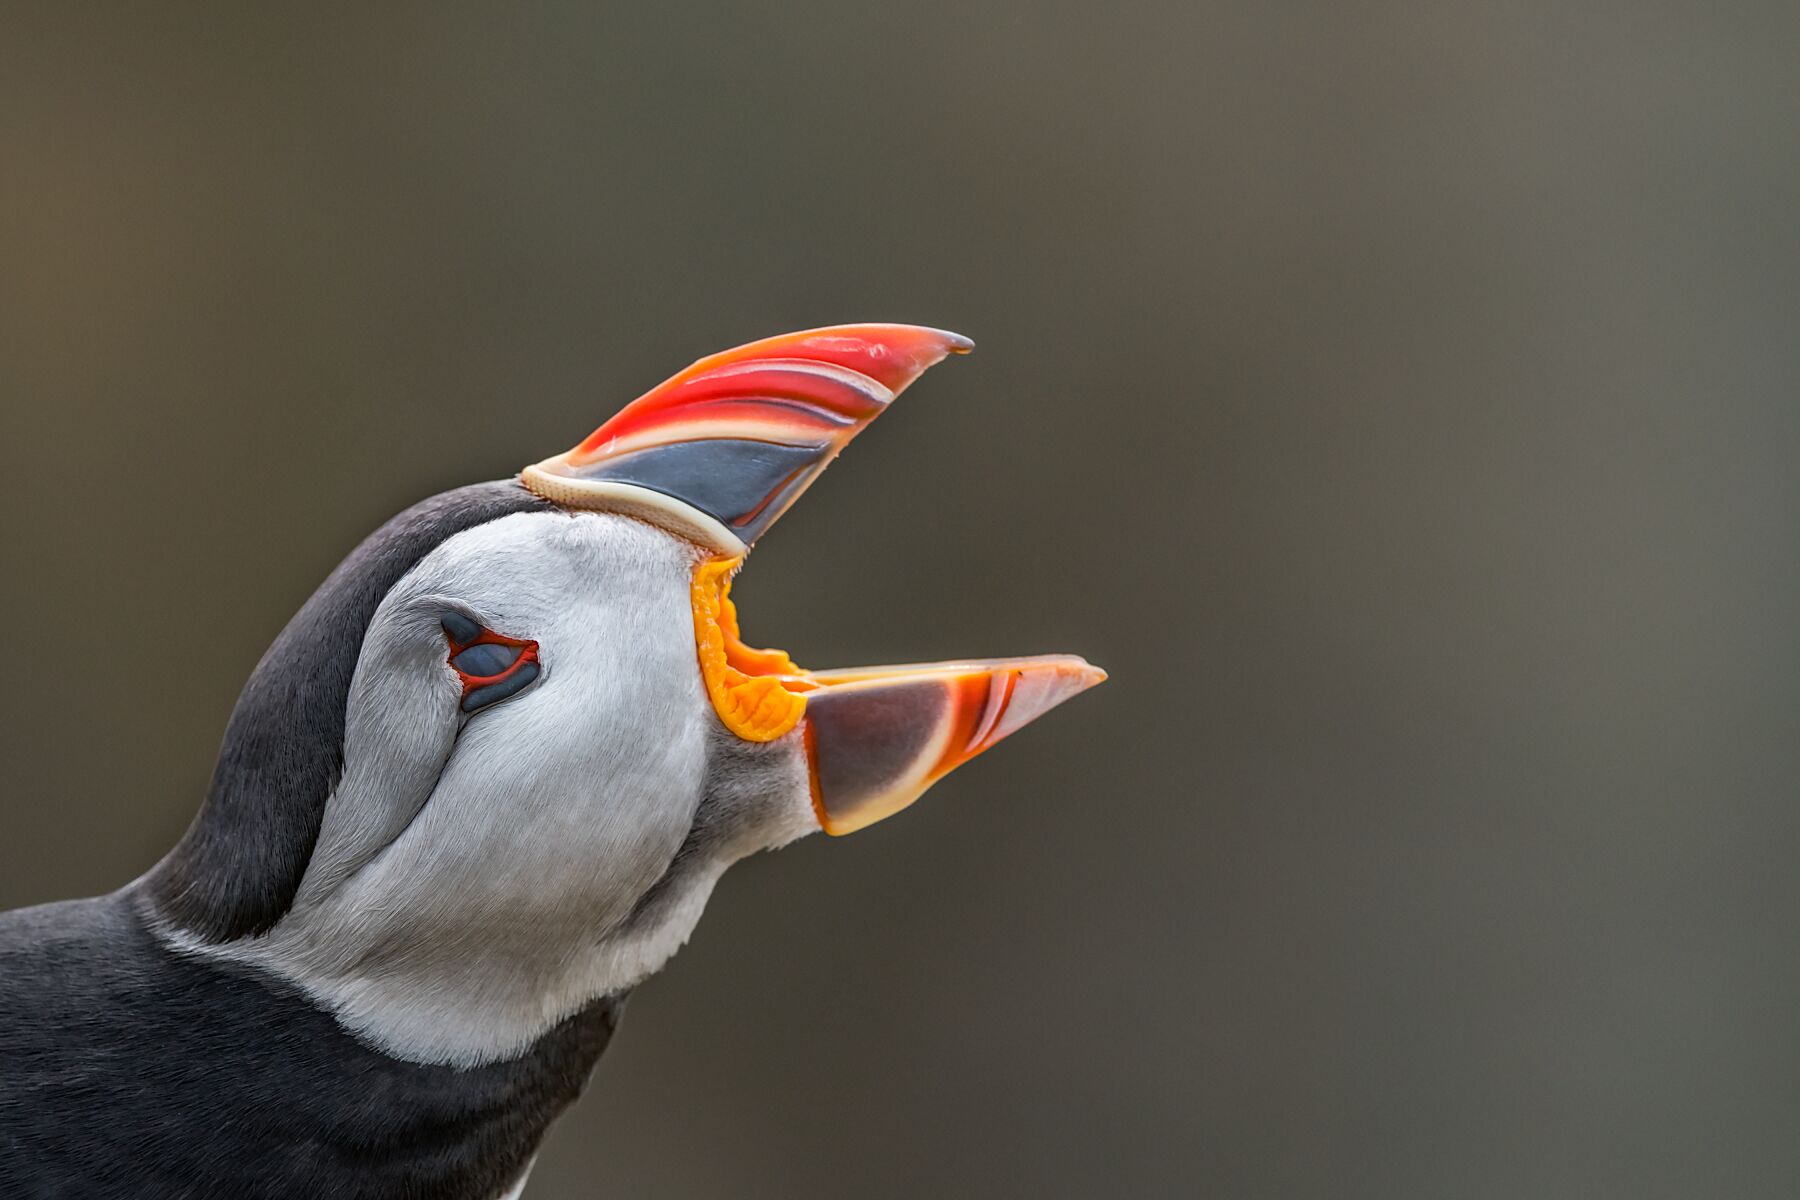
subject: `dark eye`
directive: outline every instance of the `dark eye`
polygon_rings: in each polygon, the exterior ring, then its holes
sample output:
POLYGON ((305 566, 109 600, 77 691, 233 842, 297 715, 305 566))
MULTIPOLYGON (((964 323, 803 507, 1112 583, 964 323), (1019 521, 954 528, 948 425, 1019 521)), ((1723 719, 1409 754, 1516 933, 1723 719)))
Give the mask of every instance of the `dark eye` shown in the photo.
POLYGON ((462 680, 463 694, 460 707, 465 712, 472 712, 515 695, 535 680, 540 672, 537 642, 527 639, 511 638, 488 629, 461 613, 447 613, 441 621, 450 650, 448 662, 462 680))

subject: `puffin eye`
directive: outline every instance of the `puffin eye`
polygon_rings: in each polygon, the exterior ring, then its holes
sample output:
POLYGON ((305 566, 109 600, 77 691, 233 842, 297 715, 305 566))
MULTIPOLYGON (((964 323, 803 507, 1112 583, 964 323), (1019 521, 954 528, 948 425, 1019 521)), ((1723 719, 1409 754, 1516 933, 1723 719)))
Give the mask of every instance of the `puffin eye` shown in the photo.
POLYGON ((538 645, 535 641, 508 637, 490 630, 463 614, 454 612, 443 615, 441 622, 449 647, 448 664, 457 672, 462 684, 461 711, 470 713, 513 696, 533 682, 539 675, 538 645))
POLYGON ((453 667, 466 677, 479 678, 498 676, 514 663, 521 654, 519 648, 490 642, 476 644, 454 655, 450 660, 453 667))

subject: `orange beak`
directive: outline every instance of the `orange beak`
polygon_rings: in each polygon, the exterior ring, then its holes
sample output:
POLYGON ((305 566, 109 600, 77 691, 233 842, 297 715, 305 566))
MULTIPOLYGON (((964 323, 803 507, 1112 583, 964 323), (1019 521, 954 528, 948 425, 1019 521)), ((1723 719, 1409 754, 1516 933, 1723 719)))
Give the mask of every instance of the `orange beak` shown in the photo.
POLYGON ((854 437, 924 370, 949 354, 971 350, 968 339, 944 331, 904 325, 856 325, 808 331, 760 341, 706 358, 637 399, 572 450, 525 469, 523 485, 565 507, 620 512, 658 524, 711 552, 696 568, 691 595, 699 664, 713 708, 727 729, 748 741, 771 741, 797 733, 804 747, 815 815, 828 834, 850 833, 908 806, 936 780, 1063 701, 1105 679, 1105 673, 1073 655, 997 659, 810 672, 799 667, 782 651, 753 649, 740 640, 729 582, 749 548, 854 437))

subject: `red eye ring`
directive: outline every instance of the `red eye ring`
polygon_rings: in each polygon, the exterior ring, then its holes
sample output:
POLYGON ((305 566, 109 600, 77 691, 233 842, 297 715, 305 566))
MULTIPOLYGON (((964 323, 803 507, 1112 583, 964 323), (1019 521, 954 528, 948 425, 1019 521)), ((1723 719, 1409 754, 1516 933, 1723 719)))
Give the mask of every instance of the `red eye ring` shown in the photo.
POLYGON ((531 664, 535 673, 538 656, 538 644, 535 640, 512 638, 484 628, 476 637, 462 642, 446 628, 445 635, 450 650, 446 660, 462 681, 462 693, 465 698, 476 690, 501 684, 514 677, 531 664), (498 645, 518 650, 518 654, 505 670, 491 675, 472 675, 457 667, 454 661, 457 656, 472 647, 485 644, 498 645))

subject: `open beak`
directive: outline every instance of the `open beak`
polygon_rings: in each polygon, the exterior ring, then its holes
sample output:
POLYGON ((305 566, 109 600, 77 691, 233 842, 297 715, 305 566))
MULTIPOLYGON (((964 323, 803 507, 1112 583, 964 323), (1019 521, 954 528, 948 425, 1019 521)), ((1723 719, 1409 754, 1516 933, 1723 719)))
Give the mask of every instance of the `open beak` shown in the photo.
POLYGON ((525 469, 520 481, 533 491, 565 507, 620 512, 660 525, 709 551, 693 576, 691 592, 699 664, 713 708, 726 728, 749 741, 772 741, 798 731, 805 750, 815 814, 825 832, 843 835, 907 807, 937 779, 1059 703, 1105 679, 1105 673, 1076 656, 1050 656, 818 671, 800 669, 783 651, 753 649, 740 639, 729 583, 748 550, 853 438, 926 368, 973 345, 960 335, 917 326, 869 324, 811 330, 758 341, 703 359, 637 399, 572 450, 525 469))

